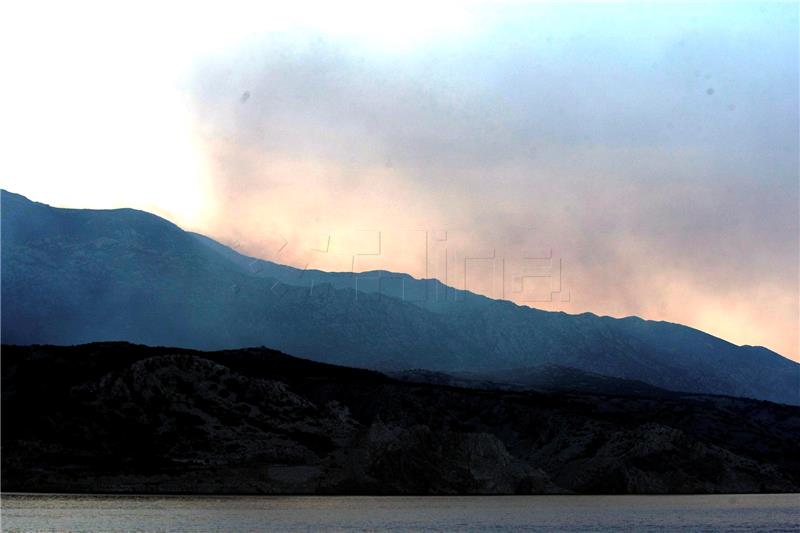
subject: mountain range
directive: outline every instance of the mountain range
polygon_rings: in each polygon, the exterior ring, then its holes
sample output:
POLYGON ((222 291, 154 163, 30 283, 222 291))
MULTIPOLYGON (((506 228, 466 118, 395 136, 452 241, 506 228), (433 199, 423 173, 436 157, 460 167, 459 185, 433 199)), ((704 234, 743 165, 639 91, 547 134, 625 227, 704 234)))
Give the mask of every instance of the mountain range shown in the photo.
POLYGON ((800 405, 800 365, 766 348, 736 345, 687 326, 632 317, 618 319, 586 313, 577 315, 539 310, 449 287, 438 281, 389 272, 342 273, 302 270, 243 255, 207 237, 186 231, 156 215, 132 209, 95 210, 55 208, 3 190, 0 205, 2 220, 2 341, 7 344, 78 344, 99 341, 118 341, 209 350, 267 346, 317 361, 396 372, 416 369, 511 382, 526 373, 541 374, 543 368, 559 368, 562 376, 571 371, 640 383, 656 389, 747 397, 800 405))

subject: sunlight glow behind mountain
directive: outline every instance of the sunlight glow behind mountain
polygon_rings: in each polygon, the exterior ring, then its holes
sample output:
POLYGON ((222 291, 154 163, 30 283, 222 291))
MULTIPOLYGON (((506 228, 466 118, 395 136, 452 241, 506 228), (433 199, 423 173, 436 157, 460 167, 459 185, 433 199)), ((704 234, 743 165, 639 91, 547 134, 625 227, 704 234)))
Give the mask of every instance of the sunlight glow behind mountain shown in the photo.
MULTIPOLYGON (((180 2, 111 6, 101 2, 19 3, 5 8, 0 27, 0 55, 9 74, 0 99, 1 186, 53 205, 75 207, 135 207, 161 214, 186 228, 210 234, 247 253, 298 266, 335 270, 382 268, 444 279, 443 263, 462 266, 468 258, 517 258, 533 250, 548 250, 563 261, 566 298, 530 303, 497 282, 498 262, 482 263, 470 289, 540 307, 621 316, 634 314, 688 324, 741 344, 762 344, 797 360, 798 352, 798 15, 792 4, 565 5, 533 3, 405 2, 388 9, 366 1, 267 3, 233 1, 223 4, 180 2), (386 235, 380 257, 358 252, 377 230, 386 235), (428 231, 430 249, 405 247, 408 231, 428 231)), ((466 284, 463 268, 446 281, 466 284)))

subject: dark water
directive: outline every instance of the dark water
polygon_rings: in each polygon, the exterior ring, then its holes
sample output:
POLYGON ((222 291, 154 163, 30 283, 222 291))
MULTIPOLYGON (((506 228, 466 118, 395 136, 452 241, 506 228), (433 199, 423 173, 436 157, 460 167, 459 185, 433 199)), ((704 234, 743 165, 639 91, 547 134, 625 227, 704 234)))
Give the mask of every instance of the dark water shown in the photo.
POLYGON ((800 531, 800 495, 630 496, 392 497, 199 497, 35 495, 5 494, 2 498, 2 531, 223 531, 228 532, 265 530, 288 531, 362 531, 382 530, 405 531, 516 531, 524 530, 561 531, 606 531, 610 530, 657 531, 800 531))

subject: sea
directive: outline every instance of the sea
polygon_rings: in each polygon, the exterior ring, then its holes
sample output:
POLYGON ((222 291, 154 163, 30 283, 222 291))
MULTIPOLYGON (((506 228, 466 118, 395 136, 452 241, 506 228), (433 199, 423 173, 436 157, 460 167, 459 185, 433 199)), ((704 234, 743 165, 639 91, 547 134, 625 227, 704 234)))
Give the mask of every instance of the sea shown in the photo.
POLYGON ((0 497, 0 516, 2 531, 17 532, 49 531, 96 532, 173 531, 177 532, 318 531, 496 531, 562 531, 566 532, 621 531, 755 531, 800 532, 800 494, 604 496, 426 496, 419 497, 369 496, 165 496, 30 494, 4 493, 0 497))

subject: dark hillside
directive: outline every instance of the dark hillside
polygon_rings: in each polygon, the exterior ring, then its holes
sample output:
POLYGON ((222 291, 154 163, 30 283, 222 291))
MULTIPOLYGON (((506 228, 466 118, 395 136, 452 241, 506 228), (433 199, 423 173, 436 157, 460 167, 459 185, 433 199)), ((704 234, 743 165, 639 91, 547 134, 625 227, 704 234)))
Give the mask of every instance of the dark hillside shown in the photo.
POLYGON ((193 493, 556 493, 783 492, 800 490, 800 408, 767 402, 718 396, 672 394, 662 398, 476 389, 398 381, 379 373, 306 361, 264 348, 208 352, 117 343, 98 343, 72 347, 3 345, 2 357, 2 484, 5 491, 193 493))

